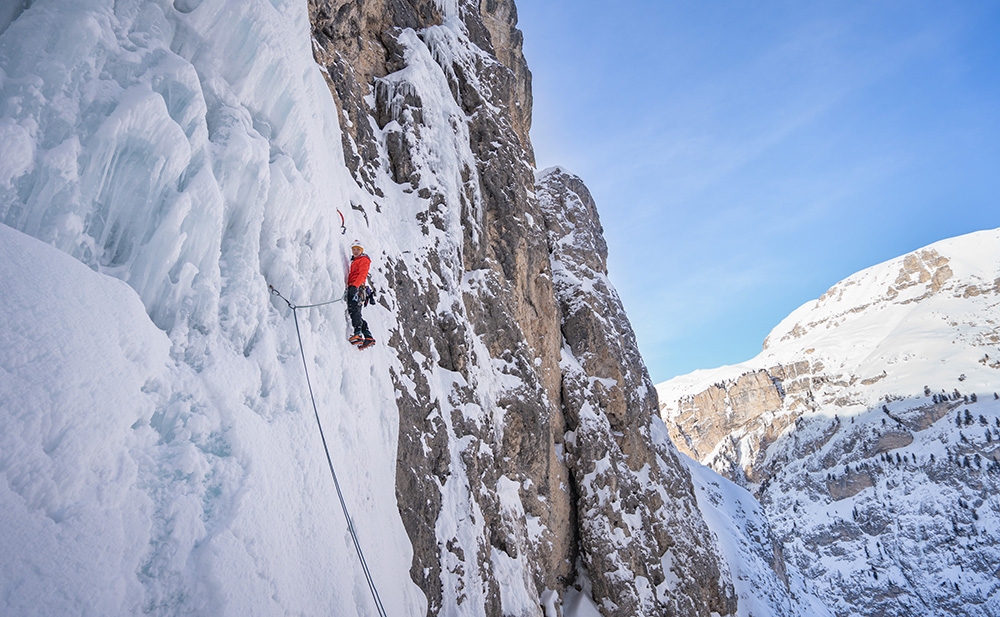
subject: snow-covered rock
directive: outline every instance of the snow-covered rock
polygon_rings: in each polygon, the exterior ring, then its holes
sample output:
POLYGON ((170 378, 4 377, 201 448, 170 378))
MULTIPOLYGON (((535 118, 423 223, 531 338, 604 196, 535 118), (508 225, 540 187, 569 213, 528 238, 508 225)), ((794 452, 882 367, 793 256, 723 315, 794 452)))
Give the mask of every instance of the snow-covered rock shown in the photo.
POLYGON ((636 345, 634 333, 618 297, 607 276, 607 252, 595 204, 582 180, 557 167, 538 174, 537 188, 550 247, 555 291, 559 301, 563 336, 561 405, 565 423, 564 452, 578 495, 576 506, 580 514, 581 558, 589 573, 596 597, 603 597, 608 614, 734 614, 736 604, 730 580, 718 557, 716 544, 699 511, 690 477, 658 416, 655 392, 636 345))
POLYGON ((942 241, 855 274, 792 313, 771 332, 760 355, 746 363, 693 373, 658 385, 662 415, 679 449, 750 489, 759 499, 791 569, 803 572, 811 590, 837 614, 996 615, 1000 609, 997 539, 1000 534, 1000 502, 997 497, 1000 474, 1000 310, 1000 230, 988 230, 942 241))

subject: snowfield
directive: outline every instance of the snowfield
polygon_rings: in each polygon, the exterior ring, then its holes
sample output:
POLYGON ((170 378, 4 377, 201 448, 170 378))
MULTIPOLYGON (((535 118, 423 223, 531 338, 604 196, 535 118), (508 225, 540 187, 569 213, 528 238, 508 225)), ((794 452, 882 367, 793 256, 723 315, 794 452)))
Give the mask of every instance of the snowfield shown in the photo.
MULTIPOLYGON (((0 280, 6 282, 0 305, 5 320, 0 330, 0 475, 0 503, 6 528, 0 536, 0 613, 12 615, 90 615, 173 614, 181 608, 201 615, 303 613, 376 614, 335 491, 311 410, 289 311, 273 308, 274 327, 287 346, 274 358, 275 383, 301 391, 287 393, 279 409, 245 397, 259 376, 232 358, 211 358, 197 371, 171 358, 169 337, 152 323, 136 293, 120 281, 94 272, 55 248, 0 225, 0 280)), ((396 514, 394 483, 395 408, 391 396, 372 377, 339 381, 329 379, 330 369, 348 370, 335 359, 307 352, 317 363, 319 408, 351 513, 383 602, 394 612, 419 615, 422 595, 407 584, 410 548, 396 514)), ((358 355, 338 334, 339 355, 367 373, 380 365, 377 354, 358 355)))

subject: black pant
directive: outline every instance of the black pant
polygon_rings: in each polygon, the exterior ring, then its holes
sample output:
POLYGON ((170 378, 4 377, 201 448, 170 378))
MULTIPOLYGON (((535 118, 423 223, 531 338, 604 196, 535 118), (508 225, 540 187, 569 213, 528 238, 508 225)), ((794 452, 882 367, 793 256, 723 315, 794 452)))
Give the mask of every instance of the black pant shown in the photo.
POLYGON ((358 292, 358 287, 348 286, 347 298, 348 310, 355 333, 363 336, 366 338, 373 338, 366 321, 362 317, 362 308, 358 292))

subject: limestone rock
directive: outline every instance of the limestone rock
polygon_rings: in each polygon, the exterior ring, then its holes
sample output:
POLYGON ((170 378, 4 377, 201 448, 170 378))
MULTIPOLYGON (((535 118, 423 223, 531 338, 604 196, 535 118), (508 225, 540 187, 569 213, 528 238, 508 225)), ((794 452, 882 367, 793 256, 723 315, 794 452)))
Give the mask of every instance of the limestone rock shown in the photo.
POLYGON ((663 437, 663 427, 657 415, 656 394, 639 354, 632 328, 606 273, 607 252, 595 205, 589 192, 578 178, 556 167, 540 176, 537 185, 551 251, 556 294, 560 304, 564 345, 561 366, 563 373, 562 409, 566 420, 566 459, 578 493, 577 509, 581 516, 580 538, 582 559, 592 579, 595 597, 607 614, 686 615, 731 614, 737 609, 731 584, 725 581, 712 538, 699 513, 690 477, 671 443, 663 437), (639 580, 656 588, 656 597, 643 593, 639 580))

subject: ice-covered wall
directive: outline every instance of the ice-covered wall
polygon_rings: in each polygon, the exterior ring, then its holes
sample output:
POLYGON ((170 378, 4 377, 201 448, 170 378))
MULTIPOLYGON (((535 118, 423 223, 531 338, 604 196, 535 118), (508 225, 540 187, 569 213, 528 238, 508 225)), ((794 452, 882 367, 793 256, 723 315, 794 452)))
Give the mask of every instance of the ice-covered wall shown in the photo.
MULTIPOLYGON (((153 2, 76 2, 36 1, 9 26, 0 43, 2 73, 4 154, 0 178, 0 221, 58 247, 101 272, 121 278, 137 290, 158 326, 170 331, 180 318, 195 328, 210 329, 226 321, 238 346, 246 345, 262 315, 236 317, 239 304, 219 304, 222 287, 262 290, 258 260, 299 268, 298 244, 277 246, 282 235, 310 230, 331 250, 334 246, 324 232, 335 228, 333 206, 348 201, 352 184, 343 178, 338 124, 319 71, 310 63, 307 14, 299 3, 153 2)), ((342 263, 315 264, 329 279, 339 273, 342 263)))
MULTIPOLYGON (((43 300, 66 310, 37 315, 34 361, 14 361, 33 352, 7 325, 1 403, 4 445, 0 474, 8 520, 26 521, 23 533, 3 534, 5 575, 0 581, 0 614, 345 614, 374 611, 344 522, 316 430, 288 307, 268 294, 269 282, 298 304, 338 297, 343 292, 349 241, 355 237, 378 248, 385 228, 371 228, 349 204, 365 199, 343 164, 337 113, 320 70, 312 59, 306 6, 298 2, 36 0, 16 12, 0 38, 0 221, 78 259, 96 273, 75 276, 81 286, 98 289, 103 274, 123 280, 131 287, 82 304, 60 278, 8 267, 3 278, 27 276, 46 296, 4 296, 4 316, 43 300), (115 368, 123 361, 73 340, 59 356, 61 320, 155 352, 138 371, 115 368), (157 328, 122 319, 115 307, 132 292, 157 328), (106 450, 122 471, 94 476, 94 452, 106 450), (120 505, 124 520, 89 529, 85 523, 120 505), (47 604, 20 604, 23 593, 44 592, 47 604), (116 590, 92 603, 95 584, 116 590), (45 392, 57 392, 58 405, 44 403, 45 392), (352 235, 341 235, 339 207, 352 235), (46 361, 55 354, 73 370, 46 361), (86 545, 105 547, 99 558, 86 545), (70 446, 90 441, 98 450, 70 446)), ((393 359, 379 348, 362 357, 346 342, 343 304, 299 313, 319 407, 357 528, 387 608, 394 614, 423 615, 425 598, 409 581, 410 545, 396 508, 394 473, 398 419, 387 368, 393 359)), ((377 337, 384 339, 387 310, 368 309, 377 337)))

